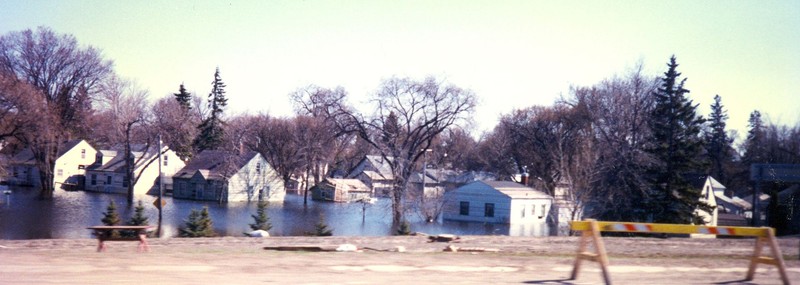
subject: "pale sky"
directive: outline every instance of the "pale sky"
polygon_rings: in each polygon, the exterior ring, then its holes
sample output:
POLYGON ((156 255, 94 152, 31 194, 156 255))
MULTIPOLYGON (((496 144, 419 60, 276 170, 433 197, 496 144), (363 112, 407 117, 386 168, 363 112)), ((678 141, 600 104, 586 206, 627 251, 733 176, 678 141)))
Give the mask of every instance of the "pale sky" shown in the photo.
POLYGON ((492 129, 501 114, 532 105, 550 105, 573 86, 591 85, 616 75, 622 75, 642 61, 648 74, 662 75, 669 57, 675 54, 699 112, 707 116, 715 94, 721 95, 730 117, 728 127, 745 132, 749 113, 757 108, 772 122, 794 126, 800 121, 800 1, 394 1, 0 1, 0 34, 47 25, 57 32, 75 35, 80 44, 100 48, 121 76, 135 80, 156 99, 176 92, 182 81, 194 95, 207 96, 216 66, 228 87, 229 113, 264 112, 277 116, 290 116, 293 112, 287 94, 310 83, 325 87, 344 86, 354 103, 368 99, 383 79, 393 76, 420 78, 431 75, 474 91, 481 100, 475 116, 480 131, 492 129))

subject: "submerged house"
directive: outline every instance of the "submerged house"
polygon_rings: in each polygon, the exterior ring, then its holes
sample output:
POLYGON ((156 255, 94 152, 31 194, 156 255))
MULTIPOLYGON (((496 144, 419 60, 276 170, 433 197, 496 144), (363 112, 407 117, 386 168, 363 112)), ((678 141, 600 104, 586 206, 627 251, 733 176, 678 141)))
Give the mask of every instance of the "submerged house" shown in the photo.
MULTIPOLYGON (((163 176, 169 177, 185 166, 184 162, 179 158, 175 152, 164 146, 159 152, 156 147, 148 145, 132 145, 131 156, 134 161, 134 176, 140 176, 133 188, 135 195, 146 194, 157 185, 159 176, 159 155, 161 155, 161 171, 163 176)), ((109 193, 127 193, 130 182, 127 173, 124 151, 100 150, 96 155, 94 163, 87 168, 85 191, 109 193)))
POLYGON ((450 191, 445 194, 443 213, 443 219, 448 220, 511 224, 522 223, 545 223, 553 201, 553 197, 541 191, 510 181, 476 181, 450 191))
POLYGON ((344 202, 354 202, 371 198, 371 191, 364 183, 356 179, 327 178, 311 188, 313 200, 321 201, 344 202))
MULTIPOLYGON (((54 179, 54 189, 64 188, 77 187, 82 183, 86 167, 94 162, 96 150, 89 143, 84 140, 77 139, 65 142, 56 158, 53 175, 54 179)), ((21 151, 12 157, 8 163, 9 167, 9 176, 8 181, 10 184, 17 185, 39 187, 41 186, 40 173, 35 160, 33 152, 30 148, 26 148, 21 151)))
POLYGON ((371 191, 373 196, 389 197, 395 180, 389 163, 393 158, 384 159, 381 155, 366 155, 348 174, 345 178, 357 179, 363 182, 371 191))
POLYGON ((283 201, 286 193, 284 183, 278 174, 258 152, 249 152, 238 154, 233 154, 229 152, 212 150, 205 150, 197 155, 182 169, 173 176, 173 198, 226 202, 263 200, 264 201, 283 201))

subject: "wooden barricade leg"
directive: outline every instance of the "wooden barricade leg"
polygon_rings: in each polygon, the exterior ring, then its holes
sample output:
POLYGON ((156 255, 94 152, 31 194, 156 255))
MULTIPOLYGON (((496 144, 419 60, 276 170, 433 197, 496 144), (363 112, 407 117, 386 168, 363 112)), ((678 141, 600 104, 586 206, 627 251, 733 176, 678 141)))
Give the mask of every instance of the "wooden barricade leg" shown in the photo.
POLYGON ((598 262, 601 268, 605 284, 611 284, 610 275, 608 269, 608 260, 605 248, 601 236, 599 226, 596 220, 589 219, 591 220, 587 220, 591 226, 589 231, 582 231, 577 254, 570 280, 575 280, 579 271, 582 260, 586 259, 586 260, 598 262), (586 251, 588 243, 590 239, 593 241, 596 253, 586 251))
POLYGON ((106 249, 103 238, 98 238, 98 243, 97 252, 104 252, 106 249))
POLYGON ((149 252, 149 246, 147 243, 146 237, 147 233, 145 232, 141 232, 139 233, 138 234, 139 240, 140 242, 138 248, 140 253, 141 252, 149 252))
POLYGON ((591 231, 581 231, 581 237, 579 241, 579 244, 576 257, 571 275, 570 280, 576 280, 580 267, 581 263, 583 259, 590 259, 594 255, 586 251, 586 247, 587 249, 588 242, 591 237, 591 231))
POLYGON ((785 264, 774 233, 774 229, 766 227, 764 229, 766 233, 765 236, 761 236, 757 237, 754 250, 745 280, 748 281, 753 281, 755 270, 759 262, 760 263, 772 265, 777 267, 782 280, 783 284, 790 284, 785 268, 785 264), (769 245, 772 257, 762 256, 761 252, 762 252, 764 244, 769 245))

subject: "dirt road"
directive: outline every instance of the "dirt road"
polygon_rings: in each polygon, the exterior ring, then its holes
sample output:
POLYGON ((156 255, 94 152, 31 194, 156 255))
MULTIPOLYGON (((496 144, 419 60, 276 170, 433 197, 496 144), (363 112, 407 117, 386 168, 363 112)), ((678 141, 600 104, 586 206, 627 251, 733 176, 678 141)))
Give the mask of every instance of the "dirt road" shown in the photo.
MULTIPOLYGON (((319 284, 599 284, 603 282, 596 264, 586 262, 576 281, 564 280, 569 276, 577 244, 577 237, 538 237, 465 236, 457 243, 428 242, 427 237, 308 237, 165 239, 152 240, 150 253, 136 253, 136 242, 110 242, 107 252, 96 253, 96 240, 0 240, 0 284, 319 284), (263 250, 264 247, 314 245, 334 248, 341 244, 353 244, 364 250, 360 252, 308 252, 263 250), (499 250, 495 252, 442 252, 448 244, 461 248, 499 250), (406 252, 391 252, 401 245, 406 252)), ((745 274, 754 241, 749 239, 625 238, 605 238, 610 257, 612 281, 618 284, 740 284, 745 274)), ((787 263, 790 279, 800 284, 799 238, 779 240, 787 263)), ((771 266, 759 265, 755 279, 748 284, 781 284, 777 271, 771 266)))

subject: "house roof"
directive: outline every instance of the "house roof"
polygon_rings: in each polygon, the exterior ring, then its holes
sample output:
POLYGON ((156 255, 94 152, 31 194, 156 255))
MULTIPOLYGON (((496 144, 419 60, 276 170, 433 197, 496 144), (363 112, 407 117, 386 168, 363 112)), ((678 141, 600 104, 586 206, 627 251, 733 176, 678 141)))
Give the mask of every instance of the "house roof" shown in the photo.
POLYGON ((190 179, 196 172, 200 171, 201 175, 206 179, 222 179, 225 175, 224 171, 226 165, 230 165, 233 169, 240 170, 251 160, 255 157, 261 155, 257 152, 252 151, 237 155, 232 155, 230 152, 214 150, 204 150, 195 156, 186 166, 176 173, 173 177, 178 178, 190 179))
POLYGON ((476 181, 493 181, 497 178, 495 174, 489 172, 477 171, 479 172, 473 171, 468 171, 460 174, 454 177, 448 179, 447 182, 459 184, 464 184, 476 181))
POLYGON ((350 179, 330 178, 326 178, 325 181, 333 186, 339 186, 339 185, 343 186, 346 191, 350 192, 370 192, 369 188, 361 181, 357 179, 350 179))
POLYGON ((382 156, 376 155, 367 155, 352 169, 351 169, 346 177, 351 178, 357 177, 363 173, 373 180, 390 180, 394 178, 391 168, 388 162, 394 159, 391 157, 385 160, 382 156))
MULTIPOLYGON (((124 151, 106 150, 100 150, 100 153, 104 156, 112 157, 113 158, 101 165, 94 164, 94 165, 88 167, 87 171, 110 172, 125 172, 125 158, 124 151)), ((160 152, 154 147, 149 147, 145 145, 137 144, 132 144, 130 149, 136 163, 134 169, 147 164, 151 159, 156 158, 160 152)), ((167 149, 167 147, 163 147, 162 151, 167 149)))
POLYGON ((512 181, 476 181, 460 187, 455 190, 455 192, 459 192, 463 190, 470 189, 473 191, 486 191, 487 188, 492 189, 504 195, 513 199, 552 199, 552 196, 545 193, 512 181))
MULTIPOLYGON (((33 153, 30 147, 26 147, 26 148, 22 150, 13 156, 10 161, 15 164, 35 164, 35 159, 33 153)), ((64 143, 57 157, 58 158, 60 157, 83 141, 85 141, 81 139, 73 139, 75 140, 70 140, 64 143)))

